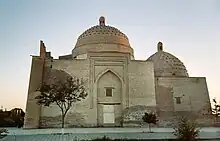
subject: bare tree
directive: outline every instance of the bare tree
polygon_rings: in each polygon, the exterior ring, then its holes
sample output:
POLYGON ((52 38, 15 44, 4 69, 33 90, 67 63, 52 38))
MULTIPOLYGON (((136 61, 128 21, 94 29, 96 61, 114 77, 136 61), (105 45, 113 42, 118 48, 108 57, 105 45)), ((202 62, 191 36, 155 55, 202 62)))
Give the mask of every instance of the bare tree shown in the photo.
POLYGON ((50 85, 43 83, 40 89, 38 90, 42 93, 39 94, 41 95, 34 97, 38 100, 37 103, 44 106, 48 106, 48 107, 52 104, 56 104, 60 109, 61 110, 62 122, 62 128, 64 128, 64 123, 65 117, 67 113, 74 103, 86 98, 88 94, 86 91, 85 87, 83 86, 83 82, 82 82, 77 78, 78 79, 73 79, 72 77, 70 78, 66 78, 68 79, 64 82, 60 82, 55 84, 50 84, 50 85))

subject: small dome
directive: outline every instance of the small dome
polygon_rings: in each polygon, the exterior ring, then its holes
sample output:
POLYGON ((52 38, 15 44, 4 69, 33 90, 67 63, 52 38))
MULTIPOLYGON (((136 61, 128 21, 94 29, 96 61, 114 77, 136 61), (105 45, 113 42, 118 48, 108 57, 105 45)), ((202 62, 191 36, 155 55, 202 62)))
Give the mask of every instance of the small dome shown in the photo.
POLYGON ((89 44, 109 43, 116 44, 120 44, 125 46, 130 47, 130 44, 127 36, 119 30, 117 28, 110 26, 105 25, 105 19, 103 16, 99 18, 99 25, 94 26, 88 29, 84 32, 78 37, 77 42, 75 46, 76 47, 77 47, 89 44))
MULTIPOLYGON (((162 76, 167 77, 165 76, 182 77, 188 77, 188 74, 185 66, 184 65, 178 58, 171 54, 162 50, 158 50, 158 52, 157 52, 148 58, 147 61, 153 61, 154 65, 154 68, 155 76, 159 77, 162 76)), ((161 42, 160 44, 162 44, 161 42)))

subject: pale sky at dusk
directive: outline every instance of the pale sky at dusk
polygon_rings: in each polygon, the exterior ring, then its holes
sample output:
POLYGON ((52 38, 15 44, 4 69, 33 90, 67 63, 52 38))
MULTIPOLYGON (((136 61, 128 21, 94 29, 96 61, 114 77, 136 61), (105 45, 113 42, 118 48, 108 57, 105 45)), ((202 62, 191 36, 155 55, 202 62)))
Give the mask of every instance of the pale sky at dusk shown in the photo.
POLYGON ((0 105, 8 109, 15 107, 20 107, 25 109, 31 64, 31 59, 30 55, 39 55, 39 41, 43 40, 48 49, 56 59, 59 55, 70 54, 76 42, 77 37, 88 28, 98 24, 98 20, 100 16, 105 16, 107 24, 115 27, 119 29, 128 36, 130 42, 135 54, 135 58, 139 60, 145 60, 151 55, 157 51, 156 45, 158 41, 162 41, 164 45, 164 50, 171 53, 183 61, 191 77, 206 77, 210 94, 210 98, 217 97, 220 102, 220 84, 219 86, 220 75, 220 0, 186 0, 182 1, 176 0, 91 0, 68 0, 64 1, 56 0, 0 0, 0 7, 0 77, 1 78, 0 85, 0 105))

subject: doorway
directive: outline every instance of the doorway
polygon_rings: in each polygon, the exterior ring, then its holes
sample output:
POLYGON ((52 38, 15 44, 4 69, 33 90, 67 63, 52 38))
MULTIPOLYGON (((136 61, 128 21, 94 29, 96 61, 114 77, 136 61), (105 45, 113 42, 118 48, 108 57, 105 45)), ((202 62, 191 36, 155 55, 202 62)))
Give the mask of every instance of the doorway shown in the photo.
POLYGON ((115 118, 114 105, 103 105, 103 123, 106 124, 115 124, 115 118))

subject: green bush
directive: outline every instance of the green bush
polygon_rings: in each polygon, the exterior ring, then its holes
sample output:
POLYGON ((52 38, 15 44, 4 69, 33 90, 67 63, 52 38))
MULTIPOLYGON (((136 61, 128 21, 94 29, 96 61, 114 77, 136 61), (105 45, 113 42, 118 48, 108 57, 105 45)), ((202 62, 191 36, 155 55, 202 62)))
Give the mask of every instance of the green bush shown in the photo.
POLYGON ((6 136, 7 136, 8 130, 4 128, 0 128, 0 139, 6 136))
POLYGON ((182 117, 178 122, 176 126, 175 128, 174 126, 174 130, 175 130, 173 134, 176 136, 179 141, 196 141, 196 137, 198 137, 199 133, 199 129, 197 129, 197 124, 193 121, 188 120, 187 117, 182 117))

